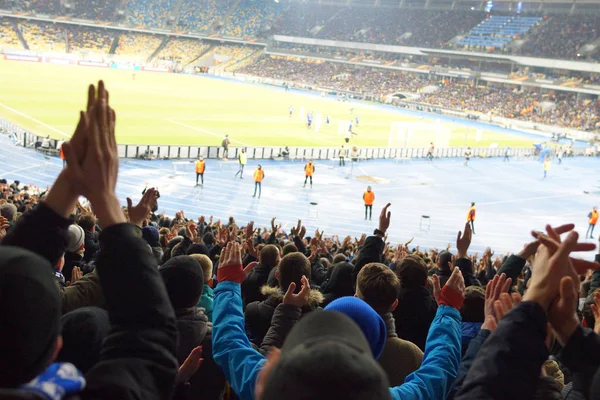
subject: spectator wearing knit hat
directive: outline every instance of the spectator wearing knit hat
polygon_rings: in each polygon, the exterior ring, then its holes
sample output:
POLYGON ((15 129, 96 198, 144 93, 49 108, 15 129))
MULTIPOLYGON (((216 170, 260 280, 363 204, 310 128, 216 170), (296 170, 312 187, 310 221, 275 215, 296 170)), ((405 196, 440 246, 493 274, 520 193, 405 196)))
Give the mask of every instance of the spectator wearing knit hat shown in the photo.
POLYGON ((85 262, 83 258, 85 251, 85 232, 78 224, 71 224, 68 229, 68 241, 66 250, 64 256, 65 261, 62 270, 62 272, 67 282, 72 280, 72 271, 74 267, 78 267, 84 274, 86 274, 94 270, 93 266, 85 262))
POLYGON ((164 254, 162 247, 160 245, 159 240, 160 236, 158 231, 155 227, 151 226, 146 226, 142 228, 142 237, 148 244, 151 248, 154 256, 159 264, 164 254))

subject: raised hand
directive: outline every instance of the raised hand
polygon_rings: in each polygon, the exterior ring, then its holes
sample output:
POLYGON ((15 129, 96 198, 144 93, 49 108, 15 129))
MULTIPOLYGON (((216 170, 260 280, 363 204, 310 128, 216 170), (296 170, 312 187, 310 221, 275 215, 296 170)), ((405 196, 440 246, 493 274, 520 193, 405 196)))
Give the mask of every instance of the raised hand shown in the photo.
POLYGON ((387 203, 382 210, 380 214, 378 230, 384 233, 385 235, 385 233, 389 227, 391 218, 391 212, 388 211, 388 209, 391 205, 391 203, 387 203))
POLYGON ((466 222, 464 230, 464 235, 460 230, 458 233, 456 243, 458 258, 466 258, 469 247, 471 243, 472 237, 472 230, 469 222, 466 222))
POLYGON ((183 363, 179 368, 176 380, 176 384, 183 384, 189 381, 194 374, 195 374, 202 364, 204 360, 202 357, 202 353, 203 349, 201 345, 193 349, 183 363))
POLYGON ((0 241, 6 236, 7 232, 7 231, 10 227, 10 225, 8 221, 9 220, 4 217, 0 216, 0 241))
POLYGON ((127 209, 130 222, 140 227, 141 227, 144 220, 149 216, 152 211, 152 209, 157 200, 157 191, 153 188, 149 188, 142 197, 138 204, 135 206, 132 205, 132 200, 127 196, 127 209))
POLYGON ((298 294, 294 294, 296 289, 296 284, 293 282, 291 282, 283 298, 282 303, 287 304, 301 308, 307 304, 309 299, 311 290, 309 282, 307 278, 303 275, 301 279, 302 286, 298 294))
POLYGON ((258 254, 257 250, 254 246, 253 239, 251 238, 247 238, 246 240, 246 244, 247 250, 249 255, 255 258, 258 258, 258 254))
POLYGON ((245 278, 245 274, 242 265, 241 248, 240 244, 234 241, 230 241, 222 251, 219 261, 219 265, 217 271, 218 282, 229 281, 235 282, 241 284, 245 278))
POLYGON ((508 293, 512 283, 511 277, 507 279, 504 273, 500 275, 495 275, 493 279, 487 284, 485 293, 484 312, 485 320, 484 325, 488 323, 484 329, 488 329, 492 331, 496 328, 497 321, 501 317, 497 317, 494 313, 495 307, 495 302, 498 301, 503 293, 508 293), (487 318, 492 316, 492 319, 487 318))
POLYGON ((600 334, 600 293, 595 292, 597 293, 594 293, 594 302, 590 307, 595 319, 595 323, 593 329, 597 334, 600 334))
POLYGON ((197 241, 198 237, 197 225, 192 220, 185 225, 186 235, 188 238, 194 242, 197 241))
POLYGON ((439 304, 441 290, 439 276, 435 273, 432 277, 432 291, 435 301, 439 304))
POLYGON ((66 282, 66 286, 70 286, 74 284, 80 279, 83 277, 83 273, 79 267, 73 267, 71 274, 71 280, 66 282))

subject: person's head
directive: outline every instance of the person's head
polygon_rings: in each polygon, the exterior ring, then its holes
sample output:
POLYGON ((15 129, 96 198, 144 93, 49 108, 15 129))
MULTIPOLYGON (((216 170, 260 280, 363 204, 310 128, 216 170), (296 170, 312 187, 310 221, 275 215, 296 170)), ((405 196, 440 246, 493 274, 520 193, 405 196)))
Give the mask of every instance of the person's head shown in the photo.
POLYGON ((367 189, 368 192, 371 192, 372 189, 371 186, 368 186, 367 189))
POLYGON ((307 162, 310 164, 314 163, 313 162, 313 160, 311 159, 307 162))
POLYGON ((76 224, 71 224, 68 229, 68 242, 67 246, 66 251, 70 253, 82 253, 85 249, 84 245, 85 235, 83 228, 76 224))
POLYGON ((428 274, 427 267, 423 259, 419 255, 410 254, 403 259, 396 267, 396 274, 400 281, 401 287, 407 289, 411 289, 425 286, 427 282, 427 278, 428 274))
POLYGON ((285 256, 292 253, 298 252, 298 248, 293 243, 289 243, 284 246, 283 245, 282 252, 283 256, 285 256))
POLYGON ((231 216, 228 218, 228 222, 230 226, 231 225, 235 224, 235 220, 233 216, 231 216))
POLYGON ((470 286, 466 288, 463 305, 460 311, 463 322, 484 322, 485 317, 484 313, 485 291, 483 288, 476 286, 470 286))
POLYGON ((262 166, 259 164, 258 163, 257 169, 260 170, 262 169, 262 166))
POLYGON ((316 311, 307 314, 291 329, 280 351, 274 350, 258 378, 255 393, 256 400, 273 400, 277 399, 298 400, 317 398, 354 400, 373 399, 387 400, 391 398, 389 391, 389 382, 386 374, 374 359, 370 345, 360 327, 348 316, 336 311, 316 311))
POLYGON ((199 158, 199 161, 204 161, 204 159, 201 155, 199 158))
POLYGON ((159 239, 160 237, 158 230, 155 227, 151 226, 146 226, 142 228, 142 238, 152 247, 159 247, 160 245, 159 239))
POLYGON ((377 313, 382 314, 392 311, 396 308, 400 289, 400 281, 396 275, 386 265, 378 263, 369 263, 362 268, 358 274, 356 288, 356 296, 363 300, 373 308, 377 313))
POLYGON ((215 240, 213 233, 209 232, 208 232, 203 235, 202 240, 205 244, 205 245, 209 247, 213 245, 215 240))
POLYGON ((446 271, 444 272, 452 271, 452 260, 453 254, 448 251, 444 250, 439 254, 437 262, 438 267, 440 271, 446 271))
POLYGON ((246 151, 246 150, 244 147, 242 150, 242 153, 245 153, 246 151))
POLYGON ((471 150, 470 146, 469 148, 468 146, 468 150, 471 150))
POLYGON ((593 208, 594 211, 597 211, 597 207, 595 205, 593 208))
POLYGON ((296 283, 296 293, 300 290, 302 286, 301 280, 302 276, 306 276, 310 281, 311 273, 311 267, 310 262, 304 254, 297 252, 296 252, 285 255, 279 262, 277 273, 277 278, 279 282, 279 286, 281 290, 286 291, 292 282, 296 283))
POLYGON ((475 206, 475 202, 471 202, 471 206, 475 206))
POLYGON ((346 255, 341 253, 337 253, 333 258, 332 264, 337 264, 341 262, 345 262, 347 259, 346 255))
POLYGON ((14 204, 10 203, 5 203, 1 205, 0 206, 0 215, 5 218, 10 222, 16 222, 17 208, 14 204))
POLYGON ((347 296, 336 299, 325 307, 325 311, 338 311, 350 317, 361 329, 370 347, 374 358, 378 359, 383 351, 387 338, 387 331, 385 323, 382 318, 378 315, 374 309, 363 300, 352 296, 347 296))
POLYGON ((193 307, 198 303, 203 291, 204 279, 204 272, 199 262, 191 256, 177 256, 170 259, 158 269, 161 275, 165 284, 169 298, 174 309, 178 310, 193 307))
POLYGON ((95 230, 96 222, 96 218, 92 215, 88 214, 84 214, 79 217, 77 223, 80 227, 84 229, 84 231, 90 232, 94 232, 95 230))
POLYGON ((272 245, 265 245, 260 251, 259 256, 259 260, 262 265, 267 268, 271 269, 275 267, 279 264, 280 260, 280 254, 279 250, 276 246, 272 245))
POLYGON ((1 246, 0 251, 0 320, 4 321, 0 327, 0 388, 16 388, 30 381, 46 369, 55 359, 62 346, 60 331, 61 302, 54 277, 53 268, 47 260, 38 255, 23 249, 9 246, 1 246))
POLYGON ((202 269, 203 273, 203 280, 206 285, 212 286, 213 268, 213 263, 207 255, 203 254, 190 254, 190 257, 194 258, 200 265, 202 269))
POLYGON ((73 364, 84 374, 88 372, 100 359, 100 354, 103 343, 110 330, 111 325, 109 319, 108 312, 103 309, 95 307, 84 307, 75 310, 63 315, 60 319, 63 342, 63 346, 57 357, 57 362, 68 362, 73 364))

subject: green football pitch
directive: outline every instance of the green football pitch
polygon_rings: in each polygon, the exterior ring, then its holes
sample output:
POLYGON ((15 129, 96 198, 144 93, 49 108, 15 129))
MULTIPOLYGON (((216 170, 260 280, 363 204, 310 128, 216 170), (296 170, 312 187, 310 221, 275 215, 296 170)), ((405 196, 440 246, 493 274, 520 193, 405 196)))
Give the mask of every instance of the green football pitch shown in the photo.
POLYGON ((495 142, 498 146, 529 147, 533 140, 524 136, 483 129, 477 142, 477 129, 467 124, 444 122, 436 126, 435 116, 420 118, 358 103, 354 104, 331 99, 204 77, 159 73, 137 72, 134 80, 130 71, 5 61, 0 62, 0 116, 42 136, 49 135, 55 139, 71 137, 80 110, 85 106, 87 85, 100 79, 104 80, 110 92, 111 102, 117 113, 117 139, 120 144, 219 145, 226 134, 230 136, 233 145, 264 146, 338 147, 343 143, 344 135, 340 125, 358 115, 361 123, 354 127, 353 146, 388 147, 392 123, 401 123, 411 127, 410 139, 400 139, 398 135, 392 135, 394 147, 427 147, 430 141, 436 141, 436 130, 443 130, 449 138, 449 146, 487 147, 495 142), (323 122, 318 132, 307 129, 305 117, 300 117, 303 111, 322 115, 323 122), (288 109, 292 105, 295 114, 289 118, 288 109), (325 115, 330 115, 331 123, 325 124, 325 115))

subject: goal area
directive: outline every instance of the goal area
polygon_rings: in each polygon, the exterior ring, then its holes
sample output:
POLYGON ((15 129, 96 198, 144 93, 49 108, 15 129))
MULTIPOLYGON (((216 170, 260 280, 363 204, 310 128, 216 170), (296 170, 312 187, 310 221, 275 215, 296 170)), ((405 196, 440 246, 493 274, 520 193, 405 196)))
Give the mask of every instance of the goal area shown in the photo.
POLYGON ((411 122, 392 122, 388 140, 388 148, 403 148, 420 147, 424 148, 428 147, 430 142, 433 142, 436 148, 450 147, 450 141, 452 134, 452 130, 438 120, 434 122, 425 121, 411 122))

